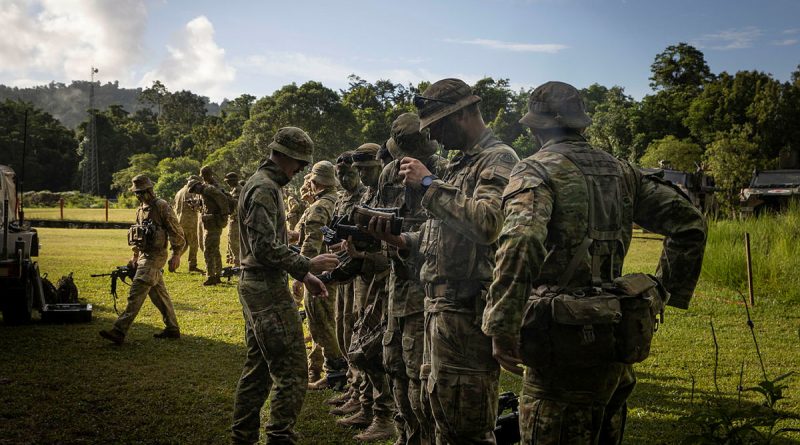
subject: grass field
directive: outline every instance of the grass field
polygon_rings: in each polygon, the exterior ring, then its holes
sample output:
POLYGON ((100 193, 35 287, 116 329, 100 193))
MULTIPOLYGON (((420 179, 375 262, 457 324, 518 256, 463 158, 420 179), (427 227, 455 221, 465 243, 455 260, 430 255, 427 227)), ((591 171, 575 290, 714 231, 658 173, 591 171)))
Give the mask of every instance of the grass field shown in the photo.
MULTIPOLYGON (((180 341, 160 341, 151 336, 163 328, 158 311, 146 302, 123 347, 114 347, 96 334, 115 320, 106 280, 89 278, 90 273, 103 272, 126 262, 129 254, 124 230, 41 229, 41 269, 54 278, 73 271, 82 297, 94 305, 95 319, 91 324, 0 326, 0 444, 76 443, 81 444, 137 443, 150 444, 226 444, 234 391, 244 358, 242 315, 234 283, 210 288, 201 287, 202 275, 187 273, 185 257, 179 272, 164 275, 175 304, 183 336, 180 341)), ((655 337, 651 358, 636 366, 640 381, 629 402, 630 408, 626 444, 677 444, 691 429, 684 417, 712 396, 714 352, 708 321, 713 318, 720 346, 719 388, 735 397, 741 362, 745 363, 744 386, 755 386, 761 377, 742 306, 734 291, 703 281, 689 311, 667 310, 666 321, 655 337), (697 381, 692 402, 692 374, 697 381)), ((800 370, 800 307, 771 296, 760 296, 752 313, 768 373, 772 377, 791 370, 800 370)), ((309 392, 298 428, 306 444, 350 444, 355 431, 338 427, 322 402, 331 392, 309 392)), ((627 263, 627 271, 653 271, 657 260, 660 241, 636 238, 627 263)), ((800 416, 800 380, 791 378, 781 407, 800 416)), ((504 372, 501 382, 502 389, 520 392, 521 380, 504 372)), ((746 392, 745 402, 760 401, 746 392)), ((128 289, 121 285, 119 294, 124 298, 128 289)), ((798 436, 788 443, 800 443, 798 436)))
MULTIPOLYGON (((105 209, 97 209, 69 208, 65 207, 63 211, 64 220, 83 221, 105 221, 105 209)), ((25 215, 26 219, 58 220, 61 216, 59 208, 25 208, 25 215)), ((130 222, 135 219, 136 209, 122 209, 110 208, 108 212, 108 218, 109 222, 130 222)))

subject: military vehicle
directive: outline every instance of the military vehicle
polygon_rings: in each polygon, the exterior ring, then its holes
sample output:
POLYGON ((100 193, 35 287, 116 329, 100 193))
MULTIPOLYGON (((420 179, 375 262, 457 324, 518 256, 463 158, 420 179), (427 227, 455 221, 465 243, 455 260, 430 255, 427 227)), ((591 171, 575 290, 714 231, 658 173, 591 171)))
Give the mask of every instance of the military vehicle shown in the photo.
POLYGON ((718 203, 714 194, 716 190, 714 179, 710 176, 700 171, 693 173, 678 170, 668 169, 642 169, 645 171, 656 175, 671 183, 680 189, 692 203, 705 214, 715 214, 718 210, 718 203))
POLYGON ((7 166, 0 165, 0 219, 2 225, 0 232, 0 311, 6 324, 23 324, 31 321, 33 309, 37 309, 40 313, 43 321, 63 322, 76 321, 91 321, 92 304, 82 304, 75 301, 66 302, 57 300, 52 285, 42 280, 37 261, 32 259, 39 256, 39 241, 37 231, 21 217, 20 206, 17 198, 16 177, 14 170, 7 166))
POLYGON ((767 211, 779 211, 788 207, 791 202, 800 198, 800 170, 796 169, 766 170, 759 170, 755 169, 749 187, 742 190, 740 196, 740 209, 743 216, 752 215, 756 216, 767 211))

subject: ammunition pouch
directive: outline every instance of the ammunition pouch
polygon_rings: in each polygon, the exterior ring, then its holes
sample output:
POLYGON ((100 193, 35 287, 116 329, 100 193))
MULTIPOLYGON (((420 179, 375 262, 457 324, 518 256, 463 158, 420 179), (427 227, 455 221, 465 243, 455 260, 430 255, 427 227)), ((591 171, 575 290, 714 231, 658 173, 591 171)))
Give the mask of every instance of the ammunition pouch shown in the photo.
POLYGON ((201 215, 202 222, 204 227, 208 230, 222 230, 226 226, 227 220, 227 215, 219 214, 213 214, 207 213, 201 215))
POLYGON ((525 307, 521 332, 521 354, 523 363, 532 367, 562 366, 575 367, 587 367, 616 362, 631 364, 645 360, 649 355, 653 334, 657 329, 659 316, 663 319, 664 302, 669 297, 655 278, 641 273, 615 278, 613 288, 563 289, 556 286, 541 286, 534 291, 525 307))
POLYGON ((133 225, 129 228, 128 235, 128 245, 137 247, 140 251, 144 252, 167 247, 167 238, 165 230, 149 219, 144 219, 142 223, 133 225))

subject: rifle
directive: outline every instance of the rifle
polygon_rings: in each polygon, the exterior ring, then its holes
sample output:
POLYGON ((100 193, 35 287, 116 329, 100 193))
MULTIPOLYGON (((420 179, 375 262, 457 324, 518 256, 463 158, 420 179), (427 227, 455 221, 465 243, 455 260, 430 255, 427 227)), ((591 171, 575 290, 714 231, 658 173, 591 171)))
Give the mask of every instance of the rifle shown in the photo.
POLYGON ((517 395, 510 391, 499 394, 498 413, 494 433, 497 445, 507 445, 519 443, 521 439, 519 424, 519 401, 517 395), (510 411, 507 414, 503 414, 506 410, 510 411))
POLYGON ((126 265, 124 266, 117 266, 111 273, 91 274, 90 277, 102 277, 111 276, 110 293, 112 297, 114 311, 119 316, 119 312, 117 306, 117 279, 129 286, 131 285, 126 280, 126 278, 133 280, 137 268, 126 265))
MULTIPOLYGON (((226 278, 229 283, 232 277, 237 276, 241 273, 241 266, 228 266, 223 268, 222 267, 220 274, 220 278, 226 278)), ((289 245, 290 250, 296 253, 300 254, 300 247, 296 245, 289 245)))
POLYGON ((360 228, 366 228, 373 217, 383 218, 389 221, 390 231, 393 235, 399 235, 402 233, 403 229, 404 218, 400 216, 401 209, 399 207, 385 208, 374 208, 367 206, 356 205, 353 212, 356 225, 360 228))

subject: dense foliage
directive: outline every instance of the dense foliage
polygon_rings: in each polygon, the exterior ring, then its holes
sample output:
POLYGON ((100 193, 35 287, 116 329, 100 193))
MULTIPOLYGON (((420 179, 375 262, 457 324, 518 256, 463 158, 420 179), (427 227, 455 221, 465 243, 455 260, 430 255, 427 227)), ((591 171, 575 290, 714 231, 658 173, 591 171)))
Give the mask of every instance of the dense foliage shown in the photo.
MULTIPOLYGON (((218 106, 189 91, 171 91, 158 80, 148 89, 122 90, 115 84, 97 85, 97 143, 99 148, 100 193, 109 196, 125 191, 127 181, 139 171, 151 174, 163 193, 171 193, 198 165, 213 165, 219 177, 232 170, 246 176, 253 172, 266 153, 266 147, 277 129, 290 124, 307 130, 316 144, 317 159, 330 159, 365 142, 383 142, 388 136, 391 123, 400 113, 413 110, 413 97, 429 84, 404 85, 385 80, 371 82, 353 75, 346 89, 336 91, 314 81, 288 85, 261 99, 245 94, 218 106)), ((780 82, 767 73, 752 71, 712 74, 700 50, 681 42, 656 55, 651 66, 651 93, 638 101, 626 94, 623 87, 594 84, 581 90, 594 124, 586 132, 593 145, 642 166, 657 166, 660 162, 684 170, 705 169, 722 185, 723 203, 731 208, 754 168, 800 167, 800 64, 789 82, 780 82)), ((69 87, 59 83, 32 89, 0 87, 0 96, 25 100, 0 103, 0 162, 21 166, 21 118, 26 108, 32 110, 30 145, 34 153, 27 164, 28 188, 59 190, 78 188, 88 123, 86 109, 74 133, 40 109, 49 110, 69 128, 76 124, 68 120, 61 104, 63 97, 71 96, 70 106, 88 106, 74 94, 87 98, 89 82, 73 82, 69 87)), ((518 120, 525 113, 530 90, 512 90, 509 79, 481 78, 472 87, 482 99, 480 105, 485 121, 523 157, 532 154, 538 147, 518 120)))

